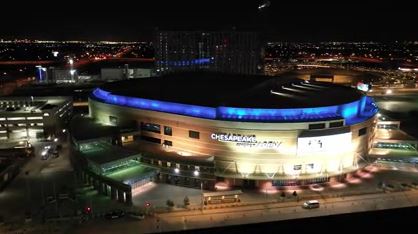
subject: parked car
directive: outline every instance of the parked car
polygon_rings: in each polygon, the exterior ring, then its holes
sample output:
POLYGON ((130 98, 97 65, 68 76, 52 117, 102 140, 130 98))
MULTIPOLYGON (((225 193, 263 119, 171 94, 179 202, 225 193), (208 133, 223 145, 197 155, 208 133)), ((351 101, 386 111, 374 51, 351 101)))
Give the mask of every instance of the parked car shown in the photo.
POLYGON ((401 183, 401 185, 400 185, 402 189, 406 190, 410 190, 412 186, 406 183, 401 183))
POLYGON ((127 212, 127 215, 132 218, 141 220, 145 219, 145 214, 140 212, 127 212))
POLYGON ((310 200, 305 202, 304 202, 302 207, 306 209, 319 208, 320 206, 320 205, 319 201, 315 200, 310 200))
POLYGON ((121 210, 117 209, 119 210, 114 210, 109 212, 105 214, 105 218, 108 219, 115 219, 120 218, 125 216, 125 212, 122 210, 121 210))

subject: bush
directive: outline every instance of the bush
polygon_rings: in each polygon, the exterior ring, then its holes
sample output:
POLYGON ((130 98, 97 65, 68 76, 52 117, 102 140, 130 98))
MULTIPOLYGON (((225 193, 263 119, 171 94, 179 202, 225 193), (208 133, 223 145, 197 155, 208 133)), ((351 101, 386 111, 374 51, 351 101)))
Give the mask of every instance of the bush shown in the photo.
POLYGON ((172 200, 168 199, 166 203, 168 207, 174 207, 174 202, 172 200))

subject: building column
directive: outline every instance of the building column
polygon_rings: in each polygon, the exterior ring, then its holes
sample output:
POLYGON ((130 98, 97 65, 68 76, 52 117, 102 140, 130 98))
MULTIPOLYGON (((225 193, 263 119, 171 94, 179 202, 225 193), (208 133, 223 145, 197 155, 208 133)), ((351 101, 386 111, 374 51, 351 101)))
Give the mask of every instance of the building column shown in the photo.
POLYGON ((97 185, 97 189, 99 194, 103 194, 103 184, 98 180, 96 181, 97 185))
POLYGON ((102 189, 103 194, 107 196, 108 194, 108 188, 107 184, 103 183, 105 184, 102 184, 103 190, 102 189))
POLYGON ((98 190, 98 187, 99 181, 95 179, 93 179, 93 188, 96 190, 98 190))
POLYGON ((132 205, 132 193, 130 192, 125 192, 125 197, 126 195, 125 199, 125 203, 128 205, 132 205))
POLYGON ((124 202, 124 191, 120 190, 118 190, 118 201, 122 203, 124 202))
POLYGON ((116 188, 115 188, 111 186, 111 200, 116 200, 117 196, 116 197, 117 192, 116 188))

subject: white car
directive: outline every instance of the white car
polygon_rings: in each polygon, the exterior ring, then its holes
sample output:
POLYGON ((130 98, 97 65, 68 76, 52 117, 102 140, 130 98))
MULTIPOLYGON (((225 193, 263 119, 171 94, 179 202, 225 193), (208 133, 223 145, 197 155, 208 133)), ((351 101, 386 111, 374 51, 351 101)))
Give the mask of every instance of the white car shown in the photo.
POLYGON ((145 219, 145 215, 144 213, 136 212, 129 212, 127 213, 129 217, 136 219, 142 220, 145 219))
POLYGON ((320 207, 320 205, 319 201, 315 200, 310 200, 303 203, 303 208, 307 209, 318 208, 320 207))

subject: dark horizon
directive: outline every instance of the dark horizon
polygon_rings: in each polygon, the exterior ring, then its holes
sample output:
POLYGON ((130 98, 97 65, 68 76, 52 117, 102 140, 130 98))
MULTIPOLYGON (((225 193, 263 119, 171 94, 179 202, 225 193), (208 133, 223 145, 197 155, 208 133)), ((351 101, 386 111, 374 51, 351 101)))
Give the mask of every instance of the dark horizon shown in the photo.
POLYGON ((39 4, 29 5, 23 9, 17 8, 6 10, 0 18, 0 37, 5 39, 24 38, 42 40, 89 40, 96 41, 100 40, 119 41, 148 41, 152 39, 152 34, 156 28, 174 30, 230 30, 234 28, 238 30, 261 31, 267 41, 384 41, 413 41, 418 40, 418 31, 414 29, 414 11, 411 3, 404 3, 397 1, 383 2, 365 2, 355 1, 349 4, 339 3, 297 3, 271 1, 271 6, 261 11, 257 9, 262 0, 234 3, 214 0, 206 2, 174 2, 155 1, 145 4, 141 3, 135 4, 122 2, 117 4, 83 5, 78 2, 68 2, 68 5, 39 4))

